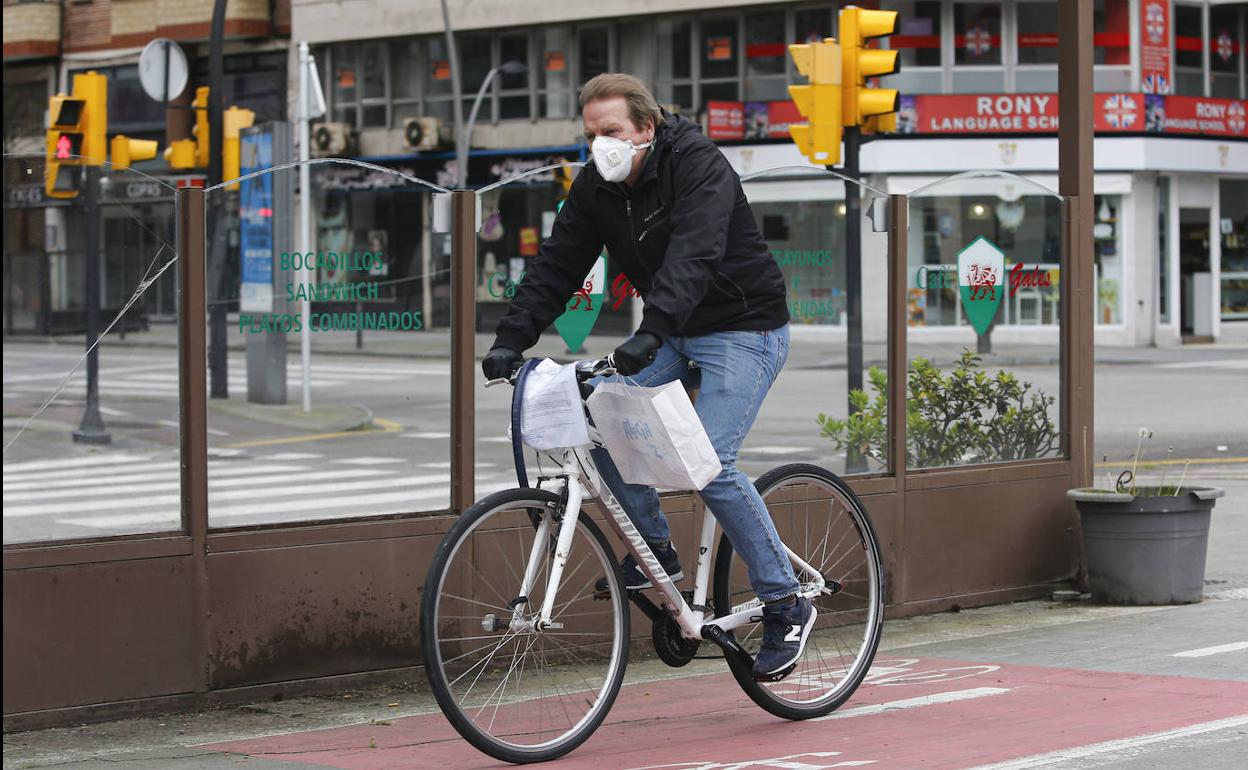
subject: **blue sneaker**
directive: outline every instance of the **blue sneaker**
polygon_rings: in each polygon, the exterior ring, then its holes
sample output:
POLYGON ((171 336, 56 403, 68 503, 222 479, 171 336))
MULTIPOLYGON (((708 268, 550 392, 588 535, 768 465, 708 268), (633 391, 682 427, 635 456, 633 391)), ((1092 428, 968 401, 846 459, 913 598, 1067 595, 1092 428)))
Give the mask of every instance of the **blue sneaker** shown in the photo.
MULTIPOLYGON (((624 557, 619 567, 625 590, 630 591, 640 590, 652 587, 651 582, 641 571, 631 553, 624 557)), ((684 574, 675 548, 669 544, 666 550, 661 550, 656 547, 652 546, 653 551, 670 578, 674 583, 683 580, 684 574)), ((598 592, 605 592, 610 588, 606 577, 601 577, 596 583, 595 587, 598 592)))
POLYGON ((756 657, 753 672, 756 681, 779 681, 791 673, 800 659, 817 617, 817 612, 809 600, 799 596, 794 603, 783 606, 764 606, 763 611, 764 632, 762 645, 756 657))

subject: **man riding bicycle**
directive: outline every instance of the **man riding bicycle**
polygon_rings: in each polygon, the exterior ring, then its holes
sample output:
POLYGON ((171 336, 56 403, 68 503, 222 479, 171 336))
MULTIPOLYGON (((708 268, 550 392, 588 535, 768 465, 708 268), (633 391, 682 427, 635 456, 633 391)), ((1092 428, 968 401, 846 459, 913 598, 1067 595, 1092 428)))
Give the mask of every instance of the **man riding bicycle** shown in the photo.
MULTIPOLYGON (((561 313, 604 247, 644 299, 644 314, 638 331, 613 352, 617 372, 646 387, 680 380, 689 388, 699 387, 696 410, 719 457, 723 470, 699 493, 747 565, 752 588, 763 603, 764 638, 753 668, 757 679, 777 679, 787 675, 800 657, 817 616, 810 601, 798 595, 799 585, 773 521, 752 482, 736 466, 737 455, 769 389, 786 361, 790 341, 784 279, 761 235, 736 173, 718 148, 689 121, 660 109, 646 86, 632 75, 609 73, 592 78, 581 90, 582 119, 594 160, 577 177, 552 229, 498 327, 496 339, 481 368, 488 379, 508 377, 523 360, 522 354, 561 313)), ((674 581, 685 577, 655 489, 624 483, 605 449, 595 449, 594 458, 604 480, 674 581)), ((625 587, 635 591, 651 585, 629 554, 620 565, 625 587)))

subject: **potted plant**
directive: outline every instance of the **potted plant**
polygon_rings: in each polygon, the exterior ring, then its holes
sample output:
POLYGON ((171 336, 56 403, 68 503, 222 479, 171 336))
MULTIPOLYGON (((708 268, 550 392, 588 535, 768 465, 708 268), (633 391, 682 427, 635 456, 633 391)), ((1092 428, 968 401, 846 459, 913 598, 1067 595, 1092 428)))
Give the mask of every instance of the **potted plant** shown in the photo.
POLYGON ((1187 463, 1177 484, 1167 485, 1164 472, 1157 485, 1136 485, 1141 445, 1153 432, 1141 427, 1131 470, 1122 471, 1112 488, 1085 488, 1069 490, 1067 494, 1075 503, 1081 519, 1090 593, 1094 601, 1113 604, 1150 605, 1194 603, 1202 600, 1210 517, 1216 499, 1226 494, 1222 488, 1203 486, 1184 486, 1187 463))

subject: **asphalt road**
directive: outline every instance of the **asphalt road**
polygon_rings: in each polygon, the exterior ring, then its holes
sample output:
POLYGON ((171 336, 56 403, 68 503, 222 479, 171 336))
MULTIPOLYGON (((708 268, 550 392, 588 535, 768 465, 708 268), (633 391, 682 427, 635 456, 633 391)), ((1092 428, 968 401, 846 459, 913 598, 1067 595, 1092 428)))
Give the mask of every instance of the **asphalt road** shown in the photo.
MULTIPOLYGON (((295 362, 288 367, 289 406, 277 407, 247 404, 245 363, 241 354, 230 355, 230 399, 212 401, 208 421, 210 453, 210 515, 214 527, 444 508, 449 496, 449 367, 445 360, 322 354, 313 359, 313 413, 305 416, 299 408, 299 372, 295 362)), ((70 433, 81 419, 85 381, 80 370, 70 377, 63 392, 14 440, 26 420, 57 388, 81 354, 65 346, 27 345, 9 341, 4 348, 4 541, 10 542, 162 530, 176 527, 178 519, 178 395, 176 350, 166 348, 102 350, 100 409, 114 442, 99 449, 72 443, 70 433)), ((1113 356, 1096 368, 1095 457, 1110 460, 1105 471, 1115 475, 1134 455, 1141 426, 1153 430, 1141 451, 1144 460, 1171 460, 1142 474, 1177 478, 1184 459, 1215 460, 1248 456, 1248 350, 1208 347, 1113 356)), ((845 415, 846 370, 817 367, 794 355, 773 388, 742 450, 739 465, 753 477, 785 461, 817 462, 842 473, 845 455, 820 435, 817 414, 845 415)), ((511 390, 477 386, 477 496, 515 484, 507 431, 511 390)), ((1001 365, 1042 392, 1057 393, 1058 369, 1049 362, 1001 365)), ((530 460, 530 477, 540 469, 530 460)))

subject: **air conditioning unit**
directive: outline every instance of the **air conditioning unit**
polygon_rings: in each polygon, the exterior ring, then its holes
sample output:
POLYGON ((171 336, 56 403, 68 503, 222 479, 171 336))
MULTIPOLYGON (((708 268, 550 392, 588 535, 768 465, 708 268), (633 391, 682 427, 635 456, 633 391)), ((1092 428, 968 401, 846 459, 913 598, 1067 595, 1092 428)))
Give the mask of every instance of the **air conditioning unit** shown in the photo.
POLYGON ((339 157, 354 154, 355 148, 356 133, 354 128, 344 123, 329 122, 313 125, 311 131, 311 156, 316 157, 339 157))
POLYGON ((407 146, 417 151, 428 150, 434 150, 440 147, 442 143, 441 139, 443 124, 441 118, 431 117, 417 117, 404 120, 404 139, 407 146))

